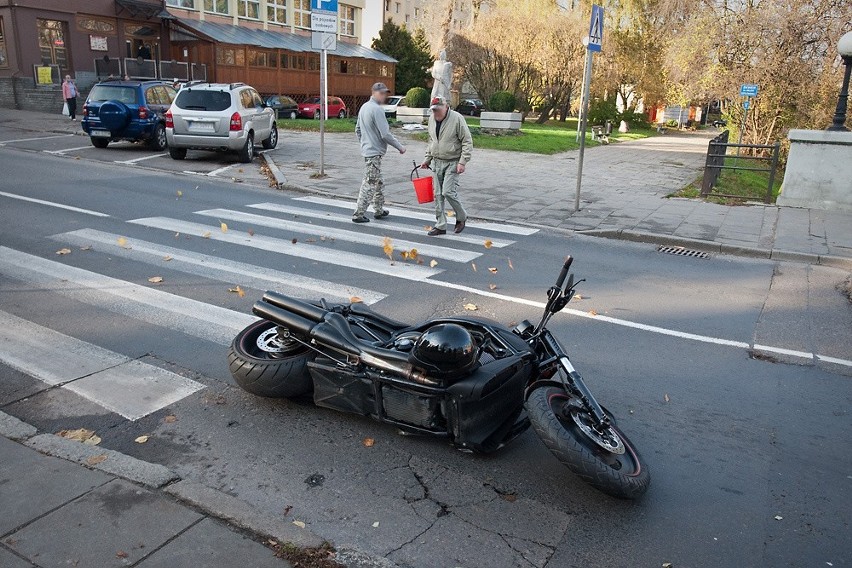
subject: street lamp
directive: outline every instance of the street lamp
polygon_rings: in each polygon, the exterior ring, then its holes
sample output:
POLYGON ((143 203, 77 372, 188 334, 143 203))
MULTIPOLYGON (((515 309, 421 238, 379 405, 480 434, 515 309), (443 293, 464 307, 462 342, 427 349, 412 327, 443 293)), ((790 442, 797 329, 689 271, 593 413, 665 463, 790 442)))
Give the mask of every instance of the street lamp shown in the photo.
POLYGON ((833 131, 848 131, 849 129, 845 127, 847 108, 847 103, 849 96, 850 73, 852 75, 852 32, 848 32, 840 38, 838 45, 838 51, 843 61, 845 68, 843 81, 836 108, 832 125, 826 130, 833 131))

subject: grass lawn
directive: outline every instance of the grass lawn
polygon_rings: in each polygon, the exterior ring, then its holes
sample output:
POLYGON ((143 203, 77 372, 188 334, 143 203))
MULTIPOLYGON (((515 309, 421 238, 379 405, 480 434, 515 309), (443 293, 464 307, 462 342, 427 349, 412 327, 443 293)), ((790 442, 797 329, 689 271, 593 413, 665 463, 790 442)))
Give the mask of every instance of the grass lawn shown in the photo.
MULTIPOLYGON (((545 154, 552 154, 577 149, 579 144, 576 138, 577 118, 570 118, 566 122, 550 121, 544 124, 537 124, 533 122, 525 122, 522 126, 520 133, 501 135, 486 134, 481 132, 479 118, 466 118, 473 132, 474 147, 479 148, 545 154)), ((280 129, 303 131, 319 131, 319 121, 307 119, 279 119, 278 124, 280 129)), ((354 132, 355 118, 345 119, 331 119, 326 122, 326 132, 354 132)), ((636 129, 622 135, 615 130, 610 138, 611 142, 644 138, 656 134, 655 129, 636 129)), ((592 135, 590 130, 586 136, 587 146, 595 146, 601 144, 592 140, 592 135)), ((428 141, 428 134, 424 132, 416 132, 414 138, 424 141, 428 141)))
MULTIPOLYGON (((763 201, 767 190, 769 174, 765 172, 734 170, 722 170, 717 182, 707 199, 712 202, 724 204, 739 204, 742 200, 763 201), (725 197, 712 194, 724 194, 737 197, 725 197)), ((699 197, 703 175, 681 190, 667 197, 680 197, 695 198, 699 197)), ((741 159, 731 156, 725 159, 725 166, 736 165, 757 168, 768 167, 769 162, 762 160, 741 159)), ((779 168, 774 176, 771 201, 773 204, 779 195, 784 172, 779 168)))

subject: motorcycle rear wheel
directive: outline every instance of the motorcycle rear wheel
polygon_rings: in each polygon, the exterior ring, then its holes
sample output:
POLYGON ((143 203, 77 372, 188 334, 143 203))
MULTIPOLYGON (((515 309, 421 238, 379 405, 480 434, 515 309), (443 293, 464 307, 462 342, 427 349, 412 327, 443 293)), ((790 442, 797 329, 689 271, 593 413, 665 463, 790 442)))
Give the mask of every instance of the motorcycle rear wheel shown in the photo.
POLYGON ((238 334, 232 342, 228 356, 229 367, 232 375, 241 388, 255 395, 275 398, 300 396, 311 391, 313 384, 306 364, 313 358, 313 353, 301 344, 293 342, 281 342, 277 335, 277 325, 264 319, 250 325, 238 334))
POLYGON ((577 400, 560 388, 548 386, 538 388, 531 392, 525 406, 531 422, 538 435, 555 457, 583 480, 602 492, 619 498, 636 499, 646 492, 650 483, 650 475, 633 444, 612 422, 611 429, 624 446, 624 454, 615 454, 602 448, 569 417, 564 417, 563 406, 577 400))

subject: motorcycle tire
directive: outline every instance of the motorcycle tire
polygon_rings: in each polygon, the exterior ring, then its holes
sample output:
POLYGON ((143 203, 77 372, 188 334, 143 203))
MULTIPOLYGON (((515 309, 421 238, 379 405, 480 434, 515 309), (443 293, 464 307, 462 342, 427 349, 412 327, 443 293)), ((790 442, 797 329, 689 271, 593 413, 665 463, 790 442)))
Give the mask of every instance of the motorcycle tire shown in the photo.
POLYGON ((545 386, 531 392, 525 404, 528 415, 535 431, 551 452, 559 461, 586 482, 602 492, 624 499, 636 499, 646 492, 650 483, 649 472, 632 443, 612 422, 611 429, 620 439, 626 449, 622 455, 614 454, 601 447, 579 428, 571 418, 560 418, 558 407, 571 401, 572 397, 561 388, 545 386))
POLYGON ((283 351, 265 351, 259 344, 258 340, 265 332, 274 331, 277 325, 263 319, 250 325, 237 335, 231 345, 228 357, 229 368, 234 378, 241 388, 255 395, 273 398, 289 398, 304 395, 311 391, 313 384, 306 364, 315 357, 309 349, 297 343, 285 346, 283 351))

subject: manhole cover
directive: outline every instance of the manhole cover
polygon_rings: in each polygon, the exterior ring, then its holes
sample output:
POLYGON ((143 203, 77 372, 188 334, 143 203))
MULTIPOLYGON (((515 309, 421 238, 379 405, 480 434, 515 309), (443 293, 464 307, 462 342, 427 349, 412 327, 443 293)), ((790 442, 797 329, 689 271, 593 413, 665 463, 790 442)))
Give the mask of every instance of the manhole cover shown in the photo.
POLYGON ((672 246, 667 246, 659 245, 656 251, 663 253, 696 258, 707 259, 712 258, 711 253, 684 248, 686 247, 672 246))

